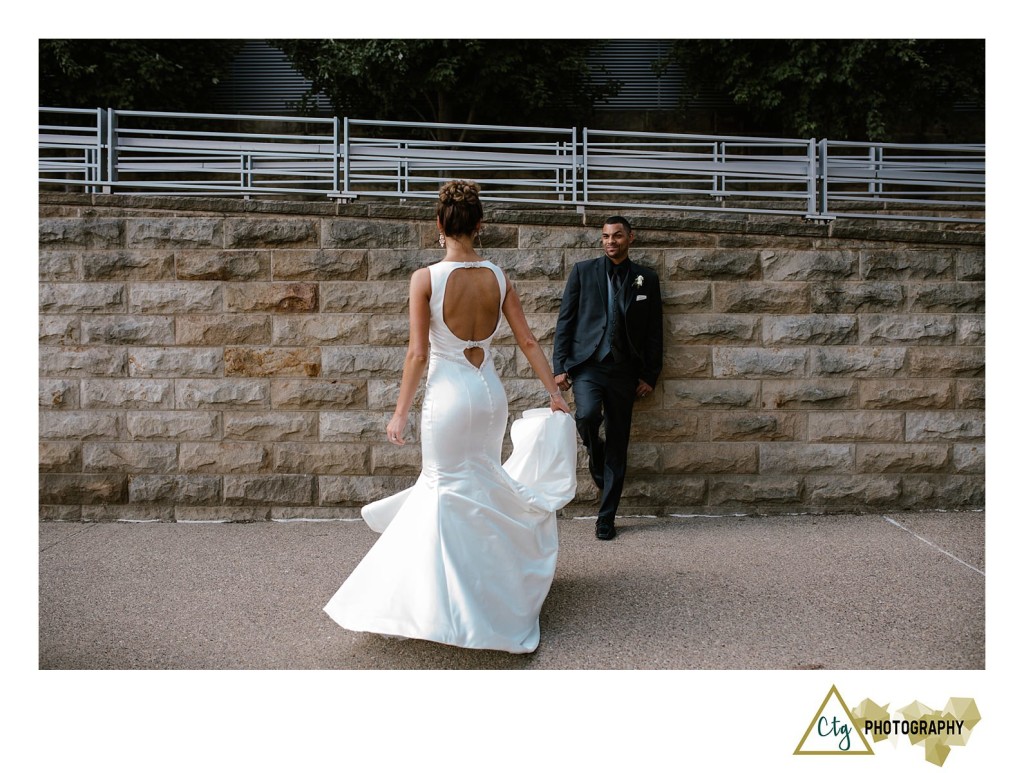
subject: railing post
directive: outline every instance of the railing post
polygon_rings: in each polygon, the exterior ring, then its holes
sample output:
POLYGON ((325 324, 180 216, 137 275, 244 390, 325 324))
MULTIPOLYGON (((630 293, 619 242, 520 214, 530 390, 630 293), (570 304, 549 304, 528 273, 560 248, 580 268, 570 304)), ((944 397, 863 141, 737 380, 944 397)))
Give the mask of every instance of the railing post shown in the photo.
POLYGON ((339 170, 340 158, 339 154, 340 130, 339 118, 334 115, 333 123, 332 174, 332 195, 340 195, 339 180, 340 171, 339 170))
POLYGON ((813 218, 817 215, 816 200, 816 183, 817 175, 816 150, 817 145, 815 138, 810 138, 807 143, 807 212, 806 217, 813 218))
POLYGON ((584 208, 589 202, 589 182, 588 159, 589 154, 588 139, 588 128, 583 126, 582 153, 582 205, 577 200, 577 210, 582 212, 584 208))
MULTIPOLYGON (((723 174, 714 173, 712 181, 712 188, 713 198, 717 201, 724 201, 724 186, 725 178, 723 174)), ((726 143, 723 141, 713 143, 713 159, 717 168, 724 167, 726 150, 726 143)))
POLYGON ((347 195, 351 191, 350 182, 350 157, 351 153, 350 144, 350 135, 349 118, 345 116, 343 124, 344 160, 343 193, 347 195))
POLYGON ((828 206, 828 138, 820 140, 819 159, 820 176, 821 182, 819 204, 819 212, 822 217, 829 217, 828 206))
POLYGON ((117 142, 117 122, 116 111, 108 108, 106 112, 107 122, 106 142, 107 148, 107 167, 106 182, 109 184, 104 186, 104 193, 111 193, 113 189, 111 184, 117 182, 117 157, 118 153, 117 142))
POLYGON ((578 147, 577 143, 578 139, 577 128, 573 125, 571 139, 572 155, 571 178, 572 203, 577 203, 578 199, 578 172, 577 168, 578 160, 578 147))

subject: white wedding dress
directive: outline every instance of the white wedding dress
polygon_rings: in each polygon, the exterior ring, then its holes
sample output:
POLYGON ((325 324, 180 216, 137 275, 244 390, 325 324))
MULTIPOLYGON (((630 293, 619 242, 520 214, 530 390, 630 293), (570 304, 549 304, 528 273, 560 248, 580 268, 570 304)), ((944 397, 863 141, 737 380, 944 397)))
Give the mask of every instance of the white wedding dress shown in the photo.
POLYGON ((573 499, 576 486, 576 431, 572 416, 545 408, 529 411, 511 427, 514 451, 503 466, 500 460, 508 414, 507 399, 491 358, 491 335, 484 341, 459 340, 443 322, 444 294, 449 275, 457 269, 489 269, 496 275, 503 305, 507 288, 502 270, 488 261, 461 263, 443 261, 430 266, 430 356, 421 419, 422 471, 413 487, 362 508, 365 523, 383 534, 324 608, 337 623, 347 629, 440 642, 470 648, 502 650, 517 653, 534 651, 539 644, 539 613, 555 572, 558 545, 555 511, 573 499), (478 369, 466 359, 465 349, 481 347, 485 358, 478 369))

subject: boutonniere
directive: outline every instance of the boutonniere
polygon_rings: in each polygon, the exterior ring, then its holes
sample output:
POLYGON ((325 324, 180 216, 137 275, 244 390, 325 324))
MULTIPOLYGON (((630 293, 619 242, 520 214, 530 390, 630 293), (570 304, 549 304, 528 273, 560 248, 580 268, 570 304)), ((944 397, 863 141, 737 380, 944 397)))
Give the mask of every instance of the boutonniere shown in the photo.
POLYGON ((639 275, 635 279, 633 283, 634 287, 638 288, 642 287, 643 283, 643 276, 639 275))

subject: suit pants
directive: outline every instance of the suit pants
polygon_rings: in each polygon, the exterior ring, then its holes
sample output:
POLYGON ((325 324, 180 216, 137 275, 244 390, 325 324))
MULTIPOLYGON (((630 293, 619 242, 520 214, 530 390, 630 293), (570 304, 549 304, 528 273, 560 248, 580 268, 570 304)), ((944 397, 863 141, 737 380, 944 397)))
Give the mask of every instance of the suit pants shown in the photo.
POLYGON ((572 370, 573 390, 576 407, 575 419, 578 431, 590 456, 591 473, 604 481, 598 513, 599 522, 613 522, 622 492, 625 475, 632 414, 638 380, 635 369, 630 365, 618 365, 612 362, 597 362, 593 358, 572 370), (604 421, 605 435, 603 441, 598 432, 604 421))

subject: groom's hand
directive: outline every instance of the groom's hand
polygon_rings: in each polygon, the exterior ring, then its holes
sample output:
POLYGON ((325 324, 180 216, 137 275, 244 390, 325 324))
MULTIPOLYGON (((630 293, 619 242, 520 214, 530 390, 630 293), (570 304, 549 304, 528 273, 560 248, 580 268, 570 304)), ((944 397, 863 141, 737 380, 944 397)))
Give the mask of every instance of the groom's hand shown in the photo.
POLYGON ((638 384, 636 391, 636 398, 643 398, 650 394, 654 390, 651 386, 641 379, 638 384))
POLYGON ((571 382, 566 372, 555 376, 554 378, 556 386, 558 387, 560 391, 567 391, 571 386, 571 382))

